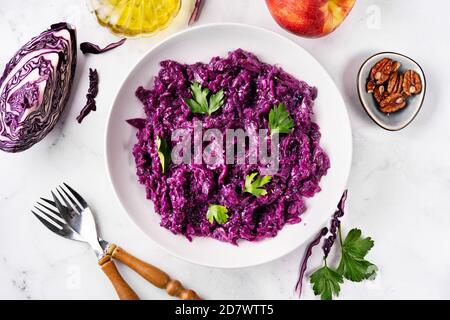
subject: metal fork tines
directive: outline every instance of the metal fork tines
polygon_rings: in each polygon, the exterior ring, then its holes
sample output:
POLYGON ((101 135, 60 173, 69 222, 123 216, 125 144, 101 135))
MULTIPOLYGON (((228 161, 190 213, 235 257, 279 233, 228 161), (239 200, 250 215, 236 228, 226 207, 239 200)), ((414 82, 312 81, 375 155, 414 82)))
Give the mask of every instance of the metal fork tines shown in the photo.
POLYGON ((56 191, 59 197, 63 201, 64 205, 61 202, 56 195, 52 191, 52 194, 56 207, 63 217, 72 228, 74 230, 91 245, 94 251, 99 258, 101 257, 109 244, 105 240, 100 241, 98 235, 94 216, 86 201, 72 188, 68 184, 64 183, 57 187, 56 191))
POLYGON ((44 198, 40 198, 41 201, 38 201, 33 210, 31 210, 35 217, 50 230, 55 233, 63 237, 73 240, 82 241, 77 233, 66 222, 57 209, 54 202, 44 198))

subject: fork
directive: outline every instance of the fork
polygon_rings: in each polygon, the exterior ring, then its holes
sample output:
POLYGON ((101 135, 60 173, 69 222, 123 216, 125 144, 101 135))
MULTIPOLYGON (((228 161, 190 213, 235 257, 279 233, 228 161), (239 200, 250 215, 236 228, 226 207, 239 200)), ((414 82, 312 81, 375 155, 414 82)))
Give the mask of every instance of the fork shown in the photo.
POLYGON ((98 263, 111 282, 121 300, 136 300, 140 298, 137 295, 120 274, 113 261, 113 258, 128 266, 148 281, 157 287, 166 290, 169 295, 177 297, 184 300, 200 300, 200 298, 194 291, 186 289, 183 286, 178 280, 171 279, 167 274, 158 268, 135 257, 116 245, 100 238, 97 232, 94 216, 86 201, 72 188, 68 185, 64 183, 63 185, 56 188, 59 198, 52 192, 53 201, 45 198, 41 198, 42 203, 38 201, 35 207, 35 211, 31 211, 49 230, 65 238, 88 243, 91 247, 96 255, 98 263), (61 203, 60 198, 65 203, 61 203))

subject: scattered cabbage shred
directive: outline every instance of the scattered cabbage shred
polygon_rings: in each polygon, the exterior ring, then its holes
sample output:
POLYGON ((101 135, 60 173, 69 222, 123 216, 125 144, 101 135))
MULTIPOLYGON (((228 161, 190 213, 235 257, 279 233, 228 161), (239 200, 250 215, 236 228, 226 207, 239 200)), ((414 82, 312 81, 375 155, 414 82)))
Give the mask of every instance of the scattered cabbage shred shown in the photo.
POLYGON ((86 103, 82 110, 80 112, 76 119, 77 119, 78 123, 81 123, 88 114, 92 111, 96 111, 96 103, 95 99, 98 93, 98 90, 99 78, 97 70, 89 68, 89 85, 88 92, 86 95, 86 103))
POLYGON ((0 149, 9 152, 17 152, 26 150, 45 137, 53 128, 57 122, 69 97, 76 67, 76 36, 75 29, 67 23, 53 24, 50 29, 33 38, 21 48, 7 64, 0 80, 0 149))
POLYGON ((80 50, 81 50, 83 54, 99 54, 104 53, 122 45, 126 40, 126 38, 124 38, 116 42, 111 43, 105 47, 101 48, 97 45, 93 43, 89 42, 82 42, 80 45, 80 50))
POLYGON ((320 134, 318 125, 312 121, 312 106, 318 90, 295 78, 278 67, 262 62, 252 53, 237 49, 223 58, 214 56, 209 63, 182 64, 171 60, 162 61, 160 70, 151 89, 138 88, 136 94, 143 104, 146 116, 143 120, 132 119, 128 122, 138 129, 137 142, 133 149, 139 182, 145 186, 147 197, 153 201, 156 211, 161 217, 160 225, 176 234, 182 234, 190 239, 194 236, 204 236, 235 244, 241 239, 255 241, 276 236, 285 224, 299 223, 306 208, 305 199, 320 191, 319 182, 330 166, 329 158, 319 144, 320 134), (291 132, 280 135, 280 169, 264 187, 267 192, 264 196, 257 197, 245 191, 245 177, 255 172, 261 172, 262 164, 234 164, 171 164, 162 172, 156 142, 158 137, 164 139, 172 149, 171 134, 177 128, 193 129, 193 123, 196 119, 203 122, 203 130, 218 128, 224 133, 226 129, 268 128, 269 113, 272 108, 282 102, 295 122, 291 132), (218 111, 211 114, 193 114, 184 100, 192 98, 190 86, 194 81, 213 92, 224 91, 224 104, 218 111), (209 205, 219 205, 227 208, 228 220, 223 224, 208 221, 207 214, 209 205))

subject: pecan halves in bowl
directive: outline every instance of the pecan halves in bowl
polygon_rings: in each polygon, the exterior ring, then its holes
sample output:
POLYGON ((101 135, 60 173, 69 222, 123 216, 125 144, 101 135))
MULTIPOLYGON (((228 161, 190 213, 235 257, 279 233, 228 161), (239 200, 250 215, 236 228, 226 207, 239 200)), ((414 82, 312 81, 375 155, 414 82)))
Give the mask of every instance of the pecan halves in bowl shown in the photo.
POLYGON ((358 71, 356 82, 359 99, 368 116, 378 125, 384 129, 391 131, 395 131, 403 129, 413 121, 423 106, 427 89, 425 73, 419 64, 407 56, 393 52, 380 52, 371 56, 364 61, 358 71))
POLYGON ((409 70, 405 72, 403 82, 402 81, 403 92, 408 96, 420 93, 422 89, 422 82, 420 77, 418 73, 412 70, 409 70))
POLYGON ((407 102, 408 97, 413 95, 418 94, 422 91, 422 81, 420 76, 416 71, 410 70, 403 73, 399 70, 402 63, 389 58, 383 58, 374 65, 370 70, 366 85, 366 91, 372 94, 380 110, 385 113, 390 113, 395 112, 405 107, 407 102))

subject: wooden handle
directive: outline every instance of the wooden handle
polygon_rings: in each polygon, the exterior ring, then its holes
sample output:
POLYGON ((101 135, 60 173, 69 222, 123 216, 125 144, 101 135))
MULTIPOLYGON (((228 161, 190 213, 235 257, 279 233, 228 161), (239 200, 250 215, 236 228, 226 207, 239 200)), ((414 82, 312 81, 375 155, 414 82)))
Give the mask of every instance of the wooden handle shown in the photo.
POLYGON ((98 261, 101 268, 111 282, 117 293, 121 301, 122 300, 139 300, 139 298, 133 290, 127 283, 120 274, 110 256, 107 255, 98 261))
POLYGON ((201 300, 201 298, 192 290, 185 289, 179 281, 171 279, 167 274, 158 268, 135 257, 116 245, 113 244, 109 246, 107 254, 111 255, 115 259, 123 263, 135 271, 148 281, 159 288, 166 290, 169 295, 177 297, 183 300, 201 300))

